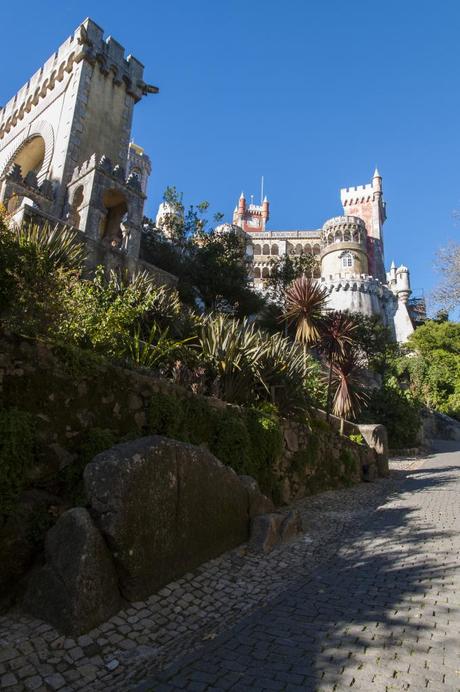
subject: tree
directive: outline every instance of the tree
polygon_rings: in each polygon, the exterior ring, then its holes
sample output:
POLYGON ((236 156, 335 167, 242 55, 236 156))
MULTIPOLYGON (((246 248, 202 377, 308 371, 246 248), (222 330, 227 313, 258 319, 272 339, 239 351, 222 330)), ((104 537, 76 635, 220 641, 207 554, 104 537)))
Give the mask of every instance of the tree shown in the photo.
MULTIPOLYGON (((155 228, 152 222, 147 223, 148 231, 144 236, 142 247, 142 258, 178 276, 179 280, 178 288, 181 299, 187 304, 195 307, 201 303, 204 310, 209 311, 221 310, 239 316, 244 316, 257 312, 263 304, 263 299, 250 289, 247 272, 244 241, 234 232, 219 232, 209 227, 209 223, 205 215, 210 205, 205 201, 185 211, 181 196, 174 188, 167 188, 164 199, 171 211, 164 214, 159 230, 155 228)), ((214 214, 213 223, 221 222, 222 214, 214 214)))
POLYGON ((285 311, 281 319, 289 324, 295 324, 296 330, 295 339, 305 346, 312 346, 320 341, 324 322, 324 312, 327 301, 327 289, 306 276, 301 276, 294 280, 284 292, 285 311))
POLYGON ((344 354, 332 364, 332 380, 331 385, 334 392, 332 399, 332 410, 333 414, 341 419, 341 430, 343 433, 343 425, 344 419, 356 419, 365 401, 368 398, 363 390, 360 375, 360 370, 363 364, 361 352, 356 347, 346 347, 344 354))
POLYGON ((441 275, 441 282, 433 294, 435 301, 441 306, 448 310, 456 308, 460 305, 460 243, 451 242, 444 248, 442 248, 438 251, 435 263, 436 268, 441 275))
POLYGON ((266 279, 266 283, 268 294, 276 303, 280 303, 284 300, 286 289, 298 278, 302 276, 309 278, 313 278, 318 268, 318 260, 316 256, 312 254, 306 254, 292 257, 287 254, 271 261, 270 276, 266 279))

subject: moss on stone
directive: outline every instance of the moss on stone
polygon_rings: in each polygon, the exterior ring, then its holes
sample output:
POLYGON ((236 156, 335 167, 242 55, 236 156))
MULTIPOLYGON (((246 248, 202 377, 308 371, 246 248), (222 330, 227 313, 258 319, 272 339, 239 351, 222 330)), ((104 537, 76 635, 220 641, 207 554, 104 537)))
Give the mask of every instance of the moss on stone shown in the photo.
POLYGON ((30 472, 35 462, 36 439, 35 418, 31 413, 14 408, 8 408, 0 411, 0 514, 8 514, 14 510, 20 493, 26 485, 28 472, 30 472))

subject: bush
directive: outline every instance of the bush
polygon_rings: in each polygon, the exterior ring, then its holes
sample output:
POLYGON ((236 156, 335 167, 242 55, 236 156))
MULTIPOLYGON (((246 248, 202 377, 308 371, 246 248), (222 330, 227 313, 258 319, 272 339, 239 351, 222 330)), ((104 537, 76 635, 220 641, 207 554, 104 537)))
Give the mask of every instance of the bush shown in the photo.
POLYGON ((418 434, 421 424, 420 415, 421 403, 409 392, 401 389, 393 377, 379 389, 372 392, 367 409, 362 413, 361 422, 379 423, 386 426, 388 435, 389 445, 393 449, 413 446, 417 444, 418 434))

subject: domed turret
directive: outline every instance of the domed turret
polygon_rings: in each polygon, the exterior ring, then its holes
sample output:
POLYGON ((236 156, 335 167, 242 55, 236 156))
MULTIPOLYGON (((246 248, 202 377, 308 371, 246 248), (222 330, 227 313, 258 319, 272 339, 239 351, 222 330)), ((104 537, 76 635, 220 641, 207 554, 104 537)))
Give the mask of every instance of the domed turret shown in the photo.
POLYGON ((365 223, 359 218, 352 216, 340 216, 327 220, 321 231, 321 275, 326 277, 344 275, 355 275, 368 274, 367 239, 365 223))
POLYGON ((399 298, 402 302, 407 303, 410 295, 412 293, 410 285, 410 275, 409 271, 407 267, 402 265, 396 269, 396 292, 399 298))

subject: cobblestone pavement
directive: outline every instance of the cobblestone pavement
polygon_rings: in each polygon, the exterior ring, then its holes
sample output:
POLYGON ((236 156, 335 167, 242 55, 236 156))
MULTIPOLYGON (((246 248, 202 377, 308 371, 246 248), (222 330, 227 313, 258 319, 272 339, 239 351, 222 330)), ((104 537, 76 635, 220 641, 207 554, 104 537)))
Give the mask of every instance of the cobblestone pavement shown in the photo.
POLYGON ((302 537, 267 556, 246 555, 244 546, 204 565, 143 602, 133 604, 101 626, 76 640, 62 637, 52 627, 16 611, 0 619, 0 688, 15 692, 26 690, 108 690, 112 691, 213 690, 326 690, 352 688, 362 690, 441 689, 447 692, 460 689, 454 640, 458 635, 458 612, 454 611, 459 576, 453 571, 459 553, 458 523, 454 513, 460 498, 460 453, 445 453, 422 460, 393 462, 392 478, 313 496, 298 503, 306 532, 302 537))

